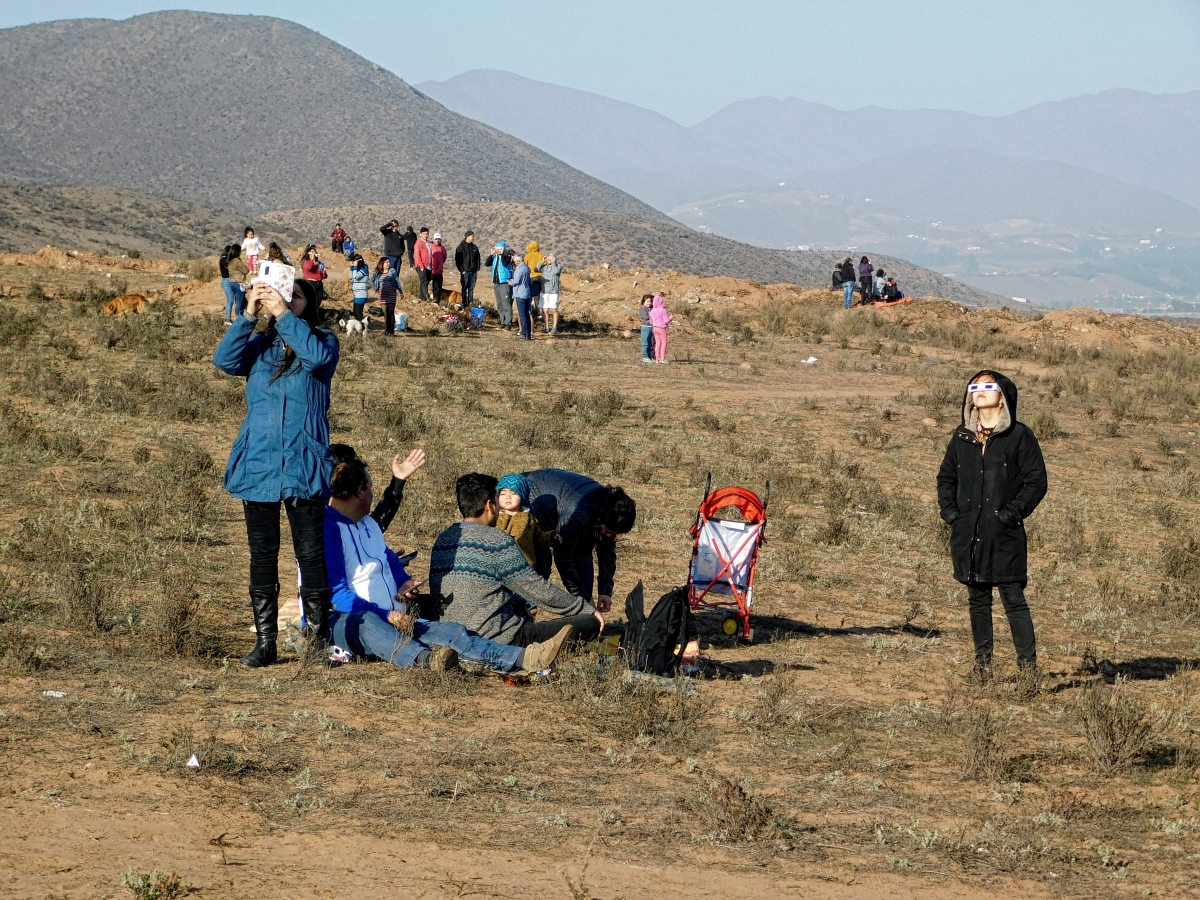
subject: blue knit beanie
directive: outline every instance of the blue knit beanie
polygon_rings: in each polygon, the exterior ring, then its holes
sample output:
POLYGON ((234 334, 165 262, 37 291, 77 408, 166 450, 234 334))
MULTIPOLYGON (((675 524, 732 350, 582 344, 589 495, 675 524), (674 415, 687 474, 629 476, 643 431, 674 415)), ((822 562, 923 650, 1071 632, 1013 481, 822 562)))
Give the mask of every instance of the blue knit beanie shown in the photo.
POLYGON ((511 491, 519 497, 523 506, 528 506, 530 502, 530 497, 531 489, 529 481, 524 475, 514 473, 512 474, 507 474, 500 478, 497 484, 497 491, 505 489, 511 491))

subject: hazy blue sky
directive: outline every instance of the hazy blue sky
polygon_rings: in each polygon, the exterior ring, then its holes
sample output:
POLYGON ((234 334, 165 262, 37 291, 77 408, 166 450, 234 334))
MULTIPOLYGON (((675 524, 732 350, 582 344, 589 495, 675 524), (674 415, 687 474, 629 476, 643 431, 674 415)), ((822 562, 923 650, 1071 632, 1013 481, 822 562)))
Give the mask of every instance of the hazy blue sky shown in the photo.
MULTIPOLYGON (((442 80, 472 68, 502 68, 528 77, 592 91, 660 111, 689 125, 733 101, 761 95, 792 96, 845 109, 874 104, 895 108, 938 107, 994 114, 1011 112, 1037 102, 1118 87, 1175 93, 1200 88, 1200 0, 844 0, 741 0, 607 0, 603 2, 504 0, 427 3, 404 0, 188 0, 182 7, 218 12, 275 15, 309 26, 412 82, 442 80)), ((121 18, 176 5, 148 0, 0 0, 0 27, 79 16, 121 18)))

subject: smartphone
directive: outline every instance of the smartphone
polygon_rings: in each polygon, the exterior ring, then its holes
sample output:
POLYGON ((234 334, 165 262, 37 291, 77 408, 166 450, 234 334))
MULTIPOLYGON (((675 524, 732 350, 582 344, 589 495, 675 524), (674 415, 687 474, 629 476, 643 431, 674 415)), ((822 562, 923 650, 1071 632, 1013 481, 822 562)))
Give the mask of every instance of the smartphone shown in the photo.
POLYGON ((417 591, 428 582, 428 577, 420 580, 402 596, 408 596, 415 593, 417 591))

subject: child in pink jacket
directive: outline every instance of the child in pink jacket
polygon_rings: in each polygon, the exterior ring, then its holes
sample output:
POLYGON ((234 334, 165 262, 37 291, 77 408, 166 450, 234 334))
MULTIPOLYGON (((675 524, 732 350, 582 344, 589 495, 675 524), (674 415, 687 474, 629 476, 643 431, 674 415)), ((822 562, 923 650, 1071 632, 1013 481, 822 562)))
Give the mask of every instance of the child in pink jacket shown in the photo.
POLYGON ((655 295, 653 299, 649 318, 654 334, 654 352, 656 361, 660 363, 666 363, 668 326, 674 321, 674 317, 665 309, 664 298, 660 295, 655 295))

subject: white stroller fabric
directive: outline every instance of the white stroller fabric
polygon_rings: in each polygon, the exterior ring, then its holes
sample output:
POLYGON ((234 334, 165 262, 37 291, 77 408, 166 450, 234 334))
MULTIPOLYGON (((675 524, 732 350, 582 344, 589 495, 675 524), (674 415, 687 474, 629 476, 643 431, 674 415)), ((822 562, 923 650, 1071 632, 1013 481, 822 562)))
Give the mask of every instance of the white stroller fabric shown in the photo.
POLYGON ((697 592, 709 591, 713 593, 732 595, 731 583, 743 595, 749 586, 752 562, 763 523, 754 523, 709 519, 703 523, 698 537, 696 557, 693 562, 692 580, 697 592), (727 571, 721 574, 723 565, 721 556, 730 563, 727 571))

